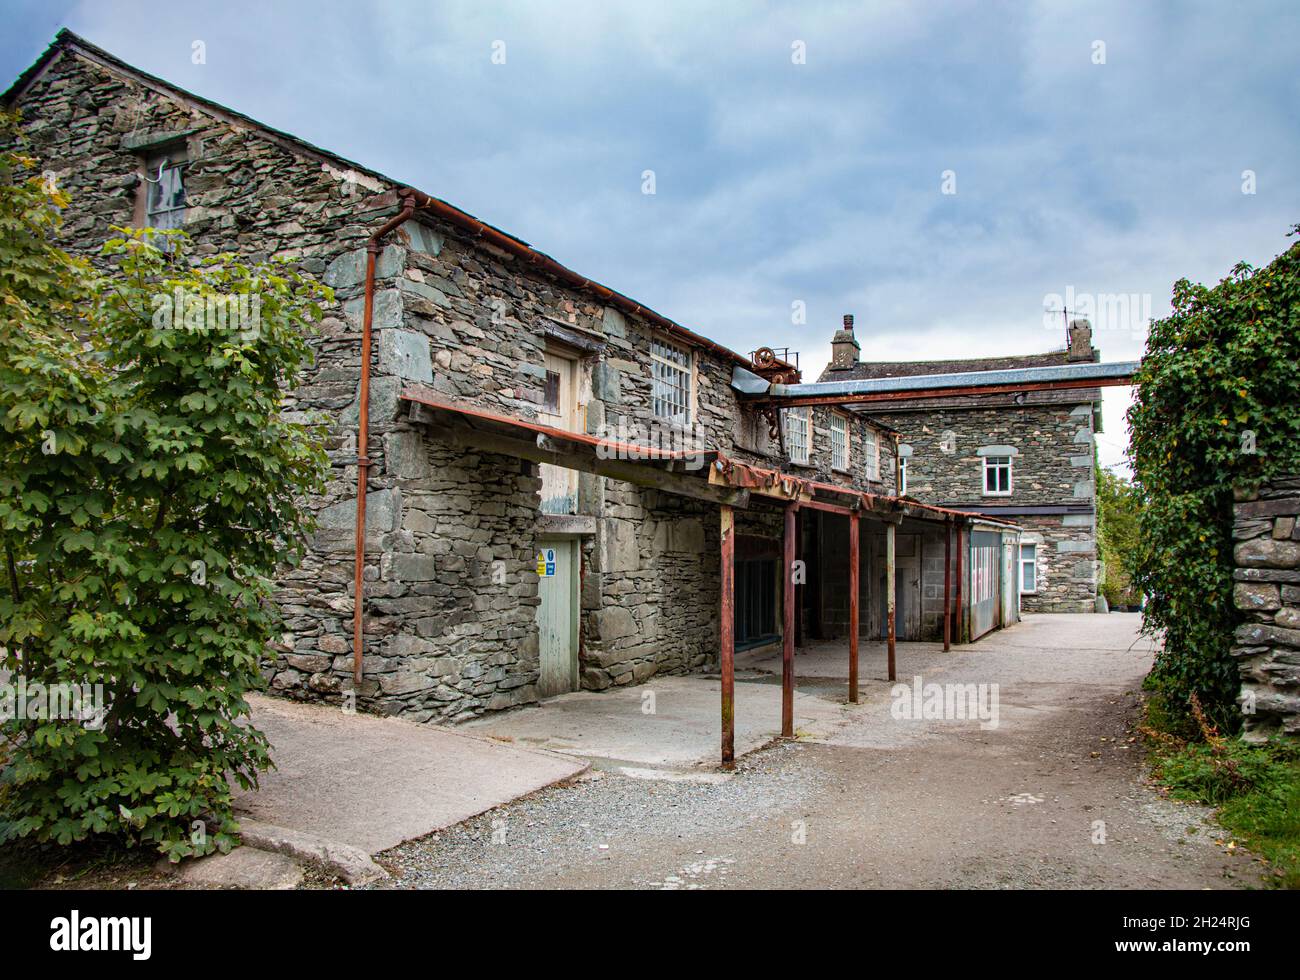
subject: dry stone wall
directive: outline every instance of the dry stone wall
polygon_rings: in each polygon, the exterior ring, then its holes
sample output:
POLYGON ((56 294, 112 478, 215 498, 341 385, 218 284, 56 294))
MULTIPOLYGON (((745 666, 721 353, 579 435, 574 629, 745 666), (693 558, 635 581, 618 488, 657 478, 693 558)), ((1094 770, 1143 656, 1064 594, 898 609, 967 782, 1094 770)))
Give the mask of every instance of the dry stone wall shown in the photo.
POLYGON ((1234 601, 1244 620, 1236 630, 1232 655, 1237 659, 1240 676, 1245 739, 1260 742, 1275 734, 1300 735, 1300 477, 1278 478, 1257 491, 1238 494, 1234 509, 1234 601))

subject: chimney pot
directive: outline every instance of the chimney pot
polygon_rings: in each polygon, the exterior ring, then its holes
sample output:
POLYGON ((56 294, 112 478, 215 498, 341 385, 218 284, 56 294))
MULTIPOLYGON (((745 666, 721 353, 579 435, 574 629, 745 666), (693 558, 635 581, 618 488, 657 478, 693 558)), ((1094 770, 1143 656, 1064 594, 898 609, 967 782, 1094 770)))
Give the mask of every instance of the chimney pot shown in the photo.
POLYGON ((853 333, 854 314, 844 314, 842 329, 836 332, 832 341, 832 358, 831 369, 852 369, 859 361, 860 346, 853 333))
POLYGON ((1092 330, 1090 320, 1081 318, 1069 321, 1067 340, 1068 360, 1074 361, 1091 360, 1098 360, 1098 355, 1092 343, 1092 330))

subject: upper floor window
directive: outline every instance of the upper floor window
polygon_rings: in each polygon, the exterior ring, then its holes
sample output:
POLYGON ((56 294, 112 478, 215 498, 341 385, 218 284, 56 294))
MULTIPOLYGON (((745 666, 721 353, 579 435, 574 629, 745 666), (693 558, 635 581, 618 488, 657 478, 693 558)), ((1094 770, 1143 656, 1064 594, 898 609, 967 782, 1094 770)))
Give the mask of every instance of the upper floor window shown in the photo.
POLYGON ((141 186, 141 200, 137 215, 138 226, 162 229, 180 228, 184 221, 186 209, 185 177, 188 162, 185 150, 182 148, 150 155, 144 162, 141 186))
POLYGON ((983 460, 984 472, 984 495, 1010 495, 1012 491, 1012 456, 984 456, 983 460))
POLYGON ((832 469, 844 471, 849 469, 849 446, 848 423, 845 417, 833 412, 830 417, 830 428, 831 462, 832 469))
POLYGON ((900 455, 898 459, 898 496, 904 496, 907 494, 907 469, 908 457, 900 455))
POLYGON ((807 465, 810 459, 811 441, 810 409, 806 408, 788 408, 783 412, 784 435, 789 461, 794 464, 807 465))
POLYGON ((691 423, 693 392, 693 370, 691 352, 659 338, 653 338, 651 342, 652 394, 652 408, 655 417, 686 425, 691 423))
POLYGON ((867 481, 876 482, 881 480, 880 469, 880 448, 878 434, 872 428, 865 428, 863 436, 865 459, 865 471, 867 481))

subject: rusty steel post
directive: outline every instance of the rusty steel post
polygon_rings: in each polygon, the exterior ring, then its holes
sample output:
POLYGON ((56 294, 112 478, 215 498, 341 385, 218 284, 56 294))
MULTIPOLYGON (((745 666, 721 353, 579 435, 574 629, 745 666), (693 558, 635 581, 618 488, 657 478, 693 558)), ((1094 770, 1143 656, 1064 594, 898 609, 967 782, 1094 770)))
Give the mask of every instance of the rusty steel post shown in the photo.
POLYGON ((963 581, 963 539, 961 526, 959 524, 955 529, 955 600, 953 638, 956 643, 962 643, 963 607, 963 593, 962 589, 963 581))
POLYGON ((721 759, 723 768, 731 768, 734 764, 734 515, 732 506, 721 505, 721 566, 720 585, 721 589, 720 654, 721 698, 721 759))
POLYGON ((859 549, 860 545, 859 532, 859 514, 855 511, 850 515, 849 540, 849 702, 856 704, 859 700, 858 670, 859 660, 859 549))
POLYGON ((944 629, 944 651, 948 652, 950 648, 951 620, 951 560, 952 528, 950 524, 945 526, 945 556, 944 579, 943 615, 944 629))
POLYGON ((786 506, 784 513, 783 563, 784 567, 782 637, 783 644, 782 657, 782 736, 789 738, 794 734, 793 717, 794 667, 795 623, 796 610, 794 578, 793 574, 797 551, 797 507, 792 504, 786 506))
POLYGON ((860 559, 858 552, 858 511, 849 514, 849 704, 858 704, 858 564, 860 559))
POLYGON ((895 523, 886 523, 886 581, 888 656, 888 679, 892 681, 896 680, 896 553, 895 523))

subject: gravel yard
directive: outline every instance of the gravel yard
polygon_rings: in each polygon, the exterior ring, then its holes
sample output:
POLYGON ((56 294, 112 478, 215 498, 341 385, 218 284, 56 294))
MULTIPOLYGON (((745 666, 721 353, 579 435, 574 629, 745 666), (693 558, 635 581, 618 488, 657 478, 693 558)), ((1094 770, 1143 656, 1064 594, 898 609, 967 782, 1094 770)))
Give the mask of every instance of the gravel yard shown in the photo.
POLYGON ((764 821, 770 814, 796 811, 819 790, 825 790, 826 773, 796 764, 804 745, 778 745, 745 761, 724 781, 718 783, 632 778, 599 769, 380 856, 380 861, 398 873, 395 886, 428 888, 545 887, 567 884, 575 874, 598 880, 613 867, 639 866, 638 857, 677 853, 693 856, 701 869, 681 872, 678 884, 652 860, 625 882, 632 887, 693 887, 693 879, 716 873, 723 878, 735 856, 723 845, 736 830, 764 821))
MULTIPOLYGON (((848 723, 825 740, 778 743, 742 758, 733 774, 661 771, 633 779, 611 764, 379 855, 398 888, 590 888, 689 889, 725 887, 1230 888, 1257 883, 1257 864, 1240 848, 1230 848, 1204 809, 1164 800, 1146 781, 1136 733, 1140 681, 1150 662, 1150 646, 1136 637, 1136 616, 1034 616, 1019 627, 953 653, 911 650, 899 677, 999 684, 1002 721, 990 730, 970 721, 895 719, 888 683, 864 680, 863 703, 848 723)), ((836 684, 809 683, 804 689, 829 699, 844 696, 836 684)))

